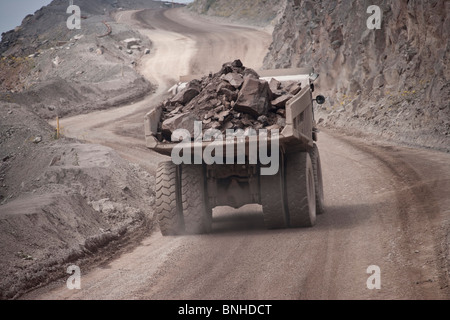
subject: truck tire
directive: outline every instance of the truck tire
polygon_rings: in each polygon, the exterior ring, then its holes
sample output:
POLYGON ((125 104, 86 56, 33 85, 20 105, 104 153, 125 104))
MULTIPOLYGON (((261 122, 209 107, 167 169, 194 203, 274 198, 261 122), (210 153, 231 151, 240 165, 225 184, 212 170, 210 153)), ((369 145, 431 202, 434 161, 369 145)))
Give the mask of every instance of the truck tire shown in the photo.
POLYGON ((182 165, 181 170, 181 200, 182 204, 185 228, 186 233, 191 234, 202 234, 211 232, 212 224, 212 211, 207 202, 207 197, 205 185, 205 177, 203 167, 202 165, 182 165))
POLYGON ((314 175, 311 158, 308 152, 295 152, 287 155, 286 164, 286 182, 287 204, 288 209, 290 226, 295 228, 300 227, 311 227, 315 225, 316 219, 316 206, 314 182, 314 175))
POLYGON ((324 199, 323 184, 321 164, 319 150, 315 143, 314 146, 310 153, 313 168, 314 176, 315 187, 316 207, 316 214, 322 214, 325 212, 324 199))
POLYGON ((275 229, 286 228, 289 226, 287 212, 286 213, 285 202, 286 199, 285 194, 284 167, 283 163, 284 159, 280 155, 280 167, 277 174, 268 176, 260 175, 260 188, 261 202, 263 209, 264 222, 268 229, 275 229))
POLYGON ((156 175, 156 198, 155 205, 156 203, 155 211, 162 235, 165 236, 182 234, 184 230, 180 195, 177 171, 177 166, 170 162, 164 162, 159 164, 156 175))

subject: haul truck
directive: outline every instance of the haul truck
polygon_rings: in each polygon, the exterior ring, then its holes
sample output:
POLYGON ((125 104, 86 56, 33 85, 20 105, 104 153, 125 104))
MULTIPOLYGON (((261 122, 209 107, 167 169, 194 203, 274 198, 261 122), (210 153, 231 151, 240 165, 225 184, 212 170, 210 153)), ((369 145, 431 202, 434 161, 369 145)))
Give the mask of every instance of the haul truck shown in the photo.
MULTIPOLYGON (((156 176, 156 201, 155 212, 163 236, 172 235, 209 233, 212 228, 212 209, 219 206, 227 206, 239 208, 247 204, 262 204, 265 225, 268 229, 311 227, 316 223, 316 214, 324 213, 324 202, 322 174, 319 152, 316 144, 318 131, 315 127, 313 103, 324 104, 325 98, 319 95, 313 100, 314 80, 319 76, 310 69, 260 71, 261 78, 269 81, 272 77, 279 81, 300 81, 303 89, 286 103, 286 125, 279 135, 279 149, 270 151, 279 152, 279 171, 273 175, 262 175, 263 164, 259 162, 251 164, 247 153, 245 164, 183 164, 177 165, 170 161, 159 163, 156 176)), ((162 113, 162 107, 158 107, 145 115, 145 131, 147 147, 161 154, 170 156, 177 143, 160 142, 156 137, 162 113)), ((227 142, 192 142, 192 151, 197 147, 204 149, 212 143, 222 143, 225 151, 227 142)), ((253 139, 261 139, 257 136, 245 138, 246 152, 253 139)), ((266 143, 270 146, 271 142, 268 135, 266 143)))

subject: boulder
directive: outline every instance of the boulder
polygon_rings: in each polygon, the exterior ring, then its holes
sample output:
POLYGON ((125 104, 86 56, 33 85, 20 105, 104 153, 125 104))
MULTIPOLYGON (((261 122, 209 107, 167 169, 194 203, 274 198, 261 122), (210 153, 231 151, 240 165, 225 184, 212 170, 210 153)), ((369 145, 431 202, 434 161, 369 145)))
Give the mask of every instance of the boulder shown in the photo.
POLYGON ((272 101, 272 105, 276 107, 277 108, 285 108, 287 101, 289 101, 293 96, 292 94, 288 93, 279 97, 272 101))
POLYGON ((300 83, 295 83, 297 84, 292 85, 289 91, 292 95, 295 95, 300 92, 302 88, 300 83))
POLYGON ((172 105, 179 103, 183 105, 187 104, 200 93, 201 89, 201 85, 199 81, 191 81, 186 87, 185 89, 180 92, 172 99, 171 100, 172 105))
POLYGON ((233 91, 225 87, 223 87, 219 89, 217 93, 221 95, 224 95, 227 101, 231 102, 232 101, 236 101, 237 97, 238 97, 238 93, 235 91, 233 91))
POLYGON ((275 94, 279 91, 281 86, 281 82, 273 78, 269 81, 269 86, 273 94, 275 94))
POLYGON ((176 115, 166 120, 162 124, 162 132, 164 137, 169 141, 173 132, 178 129, 184 129, 189 131, 192 137, 194 134, 194 122, 196 121, 196 117, 190 113, 181 113, 183 114, 176 115))
POLYGON ((295 81, 289 81, 284 84, 283 89, 286 92, 288 92, 294 95, 296 95, 299 91, 300 93, 301 88, 301 84, 295 81))
POLYGON ((234 109, 239 112, 247 113, 255 117, 259 117, 261 115, 266 115, 270 109, 271 103, 272 94, 270 90, 269 85, 266 81, 252 78, 254 77, 246 77, 241 90, 238 96, 238 98, 234 106, 234 109))
POLYGON ((229 83, 235 88, 237 89, 241 87, 244 82, 244 79, 242 75, 237 73, 236 73, 232 72, 234 73, 229 73, 225 75, 223 79, 227 81, 229 83))

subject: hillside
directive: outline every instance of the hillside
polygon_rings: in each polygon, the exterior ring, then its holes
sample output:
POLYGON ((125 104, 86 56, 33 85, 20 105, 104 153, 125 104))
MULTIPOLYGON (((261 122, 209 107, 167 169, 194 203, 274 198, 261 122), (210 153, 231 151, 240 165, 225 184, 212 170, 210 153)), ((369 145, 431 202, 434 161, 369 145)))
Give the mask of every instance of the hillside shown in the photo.
POLYGON ((265 61, 265 68, 285 68, 312 65, 321 76, 317 89, 327 96, 327 103, 319 110, 325 126, 347 128, 349 132, 361 132, 378 134, 388 139, 417 145, 450 150, 450 59, 449 54, 450 20, 450 2, 444 0, 428 1, 374 1, 370 4, 379 5, 383 13, 381 30, 369 30, 365 24, 370 15, 366 13, 368 5, 358 1, 288 1, 282 18, 274 30, 273 41, 265 61))

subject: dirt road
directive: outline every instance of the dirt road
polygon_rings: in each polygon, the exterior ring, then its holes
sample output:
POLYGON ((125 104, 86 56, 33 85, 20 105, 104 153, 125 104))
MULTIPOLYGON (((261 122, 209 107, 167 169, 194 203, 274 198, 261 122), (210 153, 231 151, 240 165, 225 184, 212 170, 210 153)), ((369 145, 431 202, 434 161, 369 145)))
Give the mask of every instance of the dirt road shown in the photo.
MULTIPOLYGON (((317 226, 311 229, 265 230, 260 206, 248 206, 238 210, 223 208, 214 211, 213 234, 200 236, 163 237, 156 231, 133 250, 106 265, 82 274, 82 290, 68 291, 64 280, 26 295, 26 299, 428 299, 449 299, 448 258, 449 254, 450 198, 450 155, 432 151, 376 144, 364 138, 350 138, 331 131, 321 132, 319 144, 323 166, 326 213, 318 218, 317 226), (366 271, 370 265, 379 265, 381 272, 381 290, 368 290, 366 283, 369 276, 366 271)), ((214 52, 216 38, 233 40, 235 49, 261 52, 255 46, 259 41, 250 44, 243 38, 237 41, 233 38, 252 31, 265 42, 267 36, 259 31, 210 24, 205 27, 198 20, 192 21, 181 12, 174 10, 163 15, 147 12, 135 15, 139 21, 133 20, 133 15, 117 17, 128 23, 137 23, 154 42, 156 50, 142 66, 157 68, 167 62, 163 57, 180 47, 163 43, 166 38, 173 44, 179 42, 185 51, 180 57, 179 72, 185 72, 191 65, 195 69, 204 58, 208 67, 224 61, 224 56, 211 56, 210 52, 214 52), (211 49, 198 45, 210 41, 211 49), (184 64, 188 56, 191 64, 184 64)), ((139 125, 153 98, 118 110, 95 113, 65 120, 63 124, 66 135, 82 138, 84 131, 86 140, 112 146, 129 159, 140 163, 152 172, 161 158, 142 148, 142 136, 131 131, 139 125)), ((170 83, 172 79, 164 79, 162 66, 161 72, 149 73, 161 85, 157 93, 163 93, 162 82, 170 83)))

